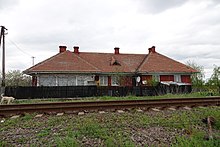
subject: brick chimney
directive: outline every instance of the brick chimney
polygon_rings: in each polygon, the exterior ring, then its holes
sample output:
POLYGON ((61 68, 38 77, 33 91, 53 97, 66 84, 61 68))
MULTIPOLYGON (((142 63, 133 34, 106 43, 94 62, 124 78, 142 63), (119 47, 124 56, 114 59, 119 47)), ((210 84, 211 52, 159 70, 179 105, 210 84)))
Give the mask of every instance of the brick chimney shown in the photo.
POLYGON ((59 53, 65 52, 67 47, 65 46, 59 46, 59 53))
POLYGON ((120 48, 119 47, 115 47, 114 50, 115 50, 115 54, 119 54, 119 50, 120 48))
POLYGON ((80 54, 79 53, 79 47, 77 46, 72 47, 74 48, 74 53, 80 54))
POLYGON ((150 52, 155 53, 156 52, 155 47, 156 46, 153 46, 147 50, 149 50, 149 53, 152 53, 150 52))

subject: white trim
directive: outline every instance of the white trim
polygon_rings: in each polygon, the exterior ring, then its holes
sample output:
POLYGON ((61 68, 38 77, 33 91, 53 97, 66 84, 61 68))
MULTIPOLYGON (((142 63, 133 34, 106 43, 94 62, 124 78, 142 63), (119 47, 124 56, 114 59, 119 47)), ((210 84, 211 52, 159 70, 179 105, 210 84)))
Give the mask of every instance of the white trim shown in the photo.
POLYGON ((76 74, 76 86, 78 86, 77 78, 78 76, 76 74))
POLYGON ((59 77, 55 76, 55 85, 58 86, 58 78, 59 77))

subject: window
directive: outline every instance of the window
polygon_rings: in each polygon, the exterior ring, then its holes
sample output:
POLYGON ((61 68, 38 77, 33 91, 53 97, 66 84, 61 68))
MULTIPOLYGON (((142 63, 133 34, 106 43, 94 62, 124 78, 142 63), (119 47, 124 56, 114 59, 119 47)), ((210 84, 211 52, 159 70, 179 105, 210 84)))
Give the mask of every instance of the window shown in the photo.
POLYGON ((191 80, 190 75, 181 75, 181 82, 186 83, 191 83, 191 80))
POLYGON ((108 84, 108 77, 106 76, 100 76, 99 80, 100 82, 100 86, 107 86, 108 84))
POLYGON ((112 86, 119 86, 119 77, 115 76, 112 76, 111 78, 112 82, 111 80, 112 86))
POLYGON ((44 75, 43 76, 39 76, 39 86, 57 86, 56 83, 56 77, 51 75, 50 76, 44 75))
POLYGON ((111 65, 119 65, 120 66, 121 65, 116 59, 115 62, 111 65))
POLYGON ((181 82, 181 75, 174 75, 174 81, 177 82, 181 82))
POLYGON ((77 86, 83 86, 84 84, 84 76, 77 76, 77 86))
POLYGON ((153 80, 157 81, 155 82, 160 82, 160 76, 158 75, 153 75, 153 80))
POLYGON ((68 77, 68 81, 66 82, 68 82, 68 86, 76 86, 76 76, 72 76, 74 75, 68 77))
POLYGON ((55 77, 58 78, 56 80, 57 84, 55 85, 60 86, 67 86, 68 84, 68 77, 66 76, 59 76, 55 77))
POLYGON ((118 60, 117 60, 113 57, 112 57, 110 65, 119 65, 120 66, 121 65, 118 60))

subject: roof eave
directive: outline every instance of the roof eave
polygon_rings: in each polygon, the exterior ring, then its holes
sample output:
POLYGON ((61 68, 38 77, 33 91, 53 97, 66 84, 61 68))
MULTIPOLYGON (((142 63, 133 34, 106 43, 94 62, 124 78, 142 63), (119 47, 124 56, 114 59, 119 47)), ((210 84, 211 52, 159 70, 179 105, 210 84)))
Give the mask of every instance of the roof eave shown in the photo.
POLYGON ((143 72, 137 72, 137 74, 192 74, 197 72, 161 72, 163 71, 157 72, 145 72, 141 71, 143 72))
POLYGON ((43 74, 68 74, 75 73, 73 74, 87 73, 100 73, 100 71, 80 71, 82 72, 76 71, 25 71, 22 73, 30 75, 43 74))
POLYGON ((45 74, 97 74, 112 75, 132 75, 136 73, 132 72, 109 72, 93 71, 23 71, 24 74, 30 75, 45 74))

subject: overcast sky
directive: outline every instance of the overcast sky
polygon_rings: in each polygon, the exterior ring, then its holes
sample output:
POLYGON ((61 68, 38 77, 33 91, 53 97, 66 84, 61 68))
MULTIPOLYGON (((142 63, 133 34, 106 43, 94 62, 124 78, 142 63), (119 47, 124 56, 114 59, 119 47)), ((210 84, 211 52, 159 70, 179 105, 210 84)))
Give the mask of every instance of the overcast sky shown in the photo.
POLYGON ((66 45, 70 51, 76 45, 80 47, 79 51, 84 52, 113 52, 115 47, 120 47, 120 53, 136 53, 147 54, 149 46, 156 46, 156 51, 183 63, 189 61, 197 63, 199 65, 204 66, 206 78, 210 77, 214 64, 220 66, 220 0, 0 0, 0 25, 5 26, 8 30, 6 37, 6 70, 24 70, 32 66, 32 56, 36 57, 35 63, 42 61, 58 53, 58 45, 66 45))

